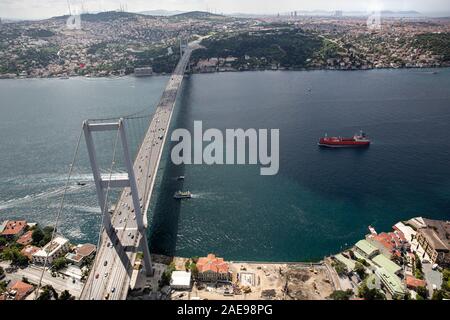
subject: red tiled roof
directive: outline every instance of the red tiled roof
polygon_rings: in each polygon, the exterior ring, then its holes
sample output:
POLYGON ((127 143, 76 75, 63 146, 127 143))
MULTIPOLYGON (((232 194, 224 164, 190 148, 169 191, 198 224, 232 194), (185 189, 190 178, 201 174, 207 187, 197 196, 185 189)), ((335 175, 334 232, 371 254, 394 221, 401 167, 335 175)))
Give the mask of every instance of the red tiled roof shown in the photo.
POLYGON ((15 284, 10 287, 10 293, 12 290, 16 291, 15 300, 23 300, 27 295, 33 291, 34 287, 31 285, 21 281, 17 281, 15 284))
POLYGON ((208 254, 208 256, 199 258, 196 265, 199 272, 203 272, 210 271, 218 273, 227 273, 229 272, 229 268, 228 263, 225 262, 223 258, 219 258, 217 257, 213 254, 208 254))
POLYGON ((16 235, 23 231, 23 230, 27 225, 27 221, 25 220, 15 221, 12 220, 8 221, 1 235, 6 236, 12 235, 16 235))
POLYGON ((92 254, 96 250, 96 246, 92 244, 86 243, 88 244, 84 244, 78 248, 76 250, 77 255, 79 255, 83 257, 86 257, 92 254))
POLYGON ((33 241, 32 238, 33 231, 28 231, 20 237, 16 242, 24 246, 29 244, 33 241))
POLYGON ((21 254, 25 255, 27 257, 31 260, 32 260, 32 255, 36 252, 40 250, 40 248, 30 245, 28 245, 21 250, 21 254))
POLYGON ((386 233, 384 232, 373 236, 372 238, 380 243, 391 252, 398 248, 401 248, 404 243, 406 243, 406 239, 404 235, 401 231, 397 230, 393 232, 386 233))
POLYGON ((416 278, 412 276, 407 275, 406 278, 406 284, 408 288, 415 288, 422 287, 426 287, 426 282, 425 280, 421 280, 416 278))

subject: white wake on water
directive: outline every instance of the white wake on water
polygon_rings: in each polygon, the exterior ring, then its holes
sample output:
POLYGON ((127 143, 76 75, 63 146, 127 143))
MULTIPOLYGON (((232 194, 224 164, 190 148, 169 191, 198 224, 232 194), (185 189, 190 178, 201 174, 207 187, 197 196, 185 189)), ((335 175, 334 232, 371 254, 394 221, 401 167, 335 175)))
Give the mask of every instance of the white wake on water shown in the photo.
MULTIPOLYGON (((37 200, 41 200, 56 197, 61 195, 64 193, 65 187, 59 187, 59 188, 52 190, 34 194, 19 198, 12 199, 5 201, 0 202, 0 209, 6 209, 15 207, 32 202, 37 200)), ((67 192, 69 194, 77 192, 86 186, 73 185, 73 186, 68 187, 67 192)))

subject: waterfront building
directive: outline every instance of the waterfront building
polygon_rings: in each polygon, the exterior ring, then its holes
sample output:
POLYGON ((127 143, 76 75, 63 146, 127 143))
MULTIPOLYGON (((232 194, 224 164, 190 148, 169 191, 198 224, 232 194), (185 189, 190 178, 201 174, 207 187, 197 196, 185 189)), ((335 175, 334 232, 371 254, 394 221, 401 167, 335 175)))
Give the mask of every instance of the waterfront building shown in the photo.
POLYGON ((385 232, 375 235, 371 234, 366 237, 367 241, 378 249, 379 249, 381 253, 388 257, 389 257, 393 254, 400 256, 402 252, 406 252, 410 250, 410 244, 407 240, 405 236, 400 230, 396 230, 394 226, 394 231, 386 233, 385 232))
POLYGON ((8 238, 12 238, 19 237, 24 233, 27 226, 27 221, 25 220, 7 220, 5 225, 1 228, 3 229, 0 235, 5 237, 8 238))
POLYGON ((135 68, 134 70, 134 73, 136 77, 142 77, 149 76, 153 75, 153 71, 152 67, 143 67, 139 68, 135 68))
POLYGON ((420 228, 417 232, 416 237, 419 244, 424 250, 426 254, 430 257, 432 263, 438 264, 443 267, 446 267, 450 266, 450 221, 445 221, 437 220, 423 219, 424 223, 424 227, 420 228))
POLYGON ((402 269, 401 267, 389 259, 384 256, 383 254, 380 254, 371 259, 373 260, 372 261, 377 267, 385 269, 389 273, 398 275, 401 273, 402 269))
POLYGON ((375 275, 376 275, 380 281, 382 288, 388 293, 395 299, 401 299, 405 296, 406 291, 402 282, 400 278, 394 274, 389 272, 383 268, 379 268, 375 271, 375 275))
POLYGON ((74 252, 70 252, 65 255, 66 259, 70 262, 78 266, 81 266, 85 260, 95 257, 94 256, 96 251, 96 246, 92 244, 87 243, 87 244, 78 245, 74 250, 74 252))
POLYGON ((33 231, 27 231, 21 236, 20 237, 16 242, 21 245, 26 246, 32 243, 33 239, 32 238, 33 231))
POLYGON ((55 259, 60 257, 70 250, 70 245, 69 240, 61 236, 57 236, 54 240, 45 245, 42 249, 36 252, 32 256, 32 262, 36 264, 44 264, 48 254, 47 264, 52 264, 55 259))
POLYGON ((232 275, 229 269, 229 266, 227 262, 225 262, 223 258, 216 257, 214 254, 211 253, 206 256, 208 257, 203 257, 199 258, 196 264, 198 272, 197 276, 198 280, 207 282, 226 281, 231 281, 232 275))
POLYGON ((191 286, 191 272, 185 271, 173 271, 171 276, 170 285, 171 288, 177 290, 189 290, 191 286))
POLYGON ((378 254, 379 254, 379 250, 374 246, 371 244, 366 240, 361 240, 356 243, 354 248, 355 248, 356 253, 358 253, 363 257, 366 259, 370 259, 378 254))

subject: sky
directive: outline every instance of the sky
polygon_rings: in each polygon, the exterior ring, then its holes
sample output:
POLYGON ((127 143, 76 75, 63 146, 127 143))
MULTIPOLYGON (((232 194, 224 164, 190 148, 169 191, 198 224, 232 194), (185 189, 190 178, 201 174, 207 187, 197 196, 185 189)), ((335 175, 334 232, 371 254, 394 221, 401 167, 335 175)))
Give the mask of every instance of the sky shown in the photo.
POLYGON ((351 11, 371 11, 375 9, 386 10, 413 10, 425 13, 450 12, 450 0, 0 0, 0 18, 38 19, 67 14, 69 4, 73 10, 94 12, 112 10, 116 10, 122 7, 131 12, 162 9, 167 10, 192 11, 197 10, 228 14, 233 13, 273 14, 299 10, 323 10, 332 11, 336 10, 351 11))

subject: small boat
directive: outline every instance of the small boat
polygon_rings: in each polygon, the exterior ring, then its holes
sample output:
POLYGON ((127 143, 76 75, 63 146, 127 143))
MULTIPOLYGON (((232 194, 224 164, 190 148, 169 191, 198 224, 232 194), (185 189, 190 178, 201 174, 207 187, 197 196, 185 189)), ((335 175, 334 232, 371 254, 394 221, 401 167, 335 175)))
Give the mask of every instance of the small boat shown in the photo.
POLYGON ((183 192, 181 191, 179 191, 175 193, 174 196, 175 199, 187 199, 192 198, 192 196, 191 192, 187 191, 183 192))
POLYGON ((186 179, 185 178, 185 176, 178 176, 177 179, 179 181, 186 179))

